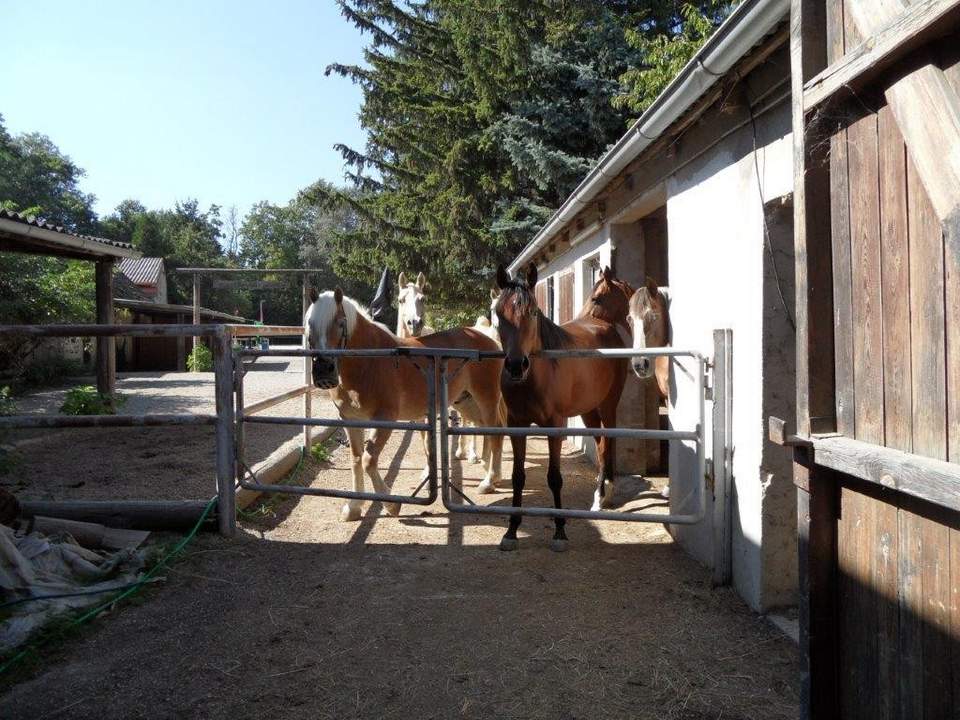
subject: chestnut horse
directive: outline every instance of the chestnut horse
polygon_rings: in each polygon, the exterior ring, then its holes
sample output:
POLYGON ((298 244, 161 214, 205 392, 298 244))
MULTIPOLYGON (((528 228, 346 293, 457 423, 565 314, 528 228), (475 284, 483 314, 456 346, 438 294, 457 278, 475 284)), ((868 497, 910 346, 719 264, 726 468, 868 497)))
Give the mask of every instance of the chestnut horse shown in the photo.
MULTIPOLYGON (((565 427, 567 418, 579 415, 587 428, 616 427, 616 411, 627 374, 627 361, 623 359, 582 358, 548 359, 536 355, 543 350, 623 348, 629 299, 634 292, 630 286, 616 278, 609 268, 605 268, 582 311, 574 320, 558 326, 545 316, 537 306, 534 290, 537 278, 536 266, 531 265, 523 280, 511 280, 502 265, 497 270, 497 282, 501 291, 494 307, 494 318, 505 354, 500 386, 507 408, 509 426, 565 427)), ((599 509, 604 502, 604 480, 614 481, 615 442, 613 438, 597 437, 598 473, 593 509, 599 509)), ((521 506, 525 477, 526 436, 512 436, 513 462, 512 482, 514 506, 521 506)), ((562 476, 560 470, 561 437, 552 437, 548 439, 549 459, 547 478, 556 508, 561 508, 562 476)), ((517 530, 521 522, 521 515, 511 515, 508 529, 500 544, 501 550, 514 550, 518 547, 517 530)), ((566 551, 565 518, 555 518, 555 533, 550 548, 555 551, 566 551)))
MULTIPOLYGON (((319 354, 313 360, 313 381, 318 388, 328 389, 342 419, 383 420, 421 420, 435 409, 427 407, 427 385, 423 374, 410 361, 389 357, 341 357, 319 354)), ((399 338, 382 325, 373 322, 362 308, 338 289, 319 294, 311 290, 311 304, 305 315, 304 323, 310 348, 316 350, 345 348, 364 349, 410 347, 452 348, 494 351, 500 349, 490 338, 469 328, 456 328, 421 338, 399 338)), ((489 359, 468 364, 448 383, 449 396, 455 398, 469 396, 476 405, 485 425, 501 426, 499 378, 502 360, 489 359)), ((358 493, 364 489, 364 470, 378 493, 390 492, 377 469, 379 456, 392 431, 388 429, 376 429, 369 440, 364 441, 364 429, 348 429, 354 488, 358 493)), ((493 489, 500 476, 502 437, 492 435, 490 457, 484 482, 493 489)), ((341 520, 359 520, 362 501, 352 498, 342 507, 341 520)), ((384 508, 393 516, 400 512, 400 504, 388 503, 384 508)))
MULTIPOLYGON (((629 318, 633 339, 633 348, 640 350, 650 347, 667 347, 670 343, 670 324, 668 299, 652 279, 648 277, 645 286, 638 289, 629 300, 629 318)), ((668 398, 669 366, 669 358, 661 356, 652 359, 648 357, 635 357, 632 361, 632 368, 637 377, 646 381, 655 375, 661 399, 668 398)))

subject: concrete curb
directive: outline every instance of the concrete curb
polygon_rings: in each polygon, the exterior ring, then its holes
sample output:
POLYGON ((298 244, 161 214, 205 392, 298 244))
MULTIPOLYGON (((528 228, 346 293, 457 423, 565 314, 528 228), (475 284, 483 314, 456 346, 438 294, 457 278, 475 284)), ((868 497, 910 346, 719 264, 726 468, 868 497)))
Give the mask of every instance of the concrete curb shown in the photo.
MULTIPOLYGON (((300 437, 293 438, 282 445, 265 459, 253 466, 252 470, 261 484, 277 484, 293 471, 301 457, 300 437)), ((245 509, 255 501, 262 493, 257 491, 240 488, 236 494, 236 508, 245 509)), ((325 442, 337 432, 338 428, 328 426, 312 437, 312 444, 316 445, 325 442)))

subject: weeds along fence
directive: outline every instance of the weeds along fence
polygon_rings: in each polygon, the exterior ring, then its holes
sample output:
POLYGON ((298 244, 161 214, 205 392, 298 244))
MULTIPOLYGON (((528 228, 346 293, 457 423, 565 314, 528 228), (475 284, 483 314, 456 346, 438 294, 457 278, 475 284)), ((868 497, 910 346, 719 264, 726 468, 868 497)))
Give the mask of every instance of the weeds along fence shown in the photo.
MULTIPOLYGON (((246 337, 302 336, 302 327, 288 326, 194 325, 190 324, 150 325, 111 324, 105 325, 0 325, 0 339, 16 337, 209 337, 213 353, 215 413, 185 414, 120 414, 81 416, 46 415, 15 415, 0 417, 0 429, 106 428, 180 426, 213 426, 215 430, 215 492, 217 500, 216 516, 220 533, 231 536, 235 528, 235 454, 234 371, 233 340, 246 337)), ((170 500, 154 501, 116 499, 104 501, 25 501, 22 506, 29 515, 39 514, 74 519, 157 528, 190 526, 200 518, 209 501, 170 500)), ((305 363, 304 383, 297 388, 260 401, 246 410, 250 414, 299 396, 304 398, 304 417, 311 416, 310 374, 309 363, 305 363)), ((309 447, 311 428, 304 425, 304 443, 309 447)))

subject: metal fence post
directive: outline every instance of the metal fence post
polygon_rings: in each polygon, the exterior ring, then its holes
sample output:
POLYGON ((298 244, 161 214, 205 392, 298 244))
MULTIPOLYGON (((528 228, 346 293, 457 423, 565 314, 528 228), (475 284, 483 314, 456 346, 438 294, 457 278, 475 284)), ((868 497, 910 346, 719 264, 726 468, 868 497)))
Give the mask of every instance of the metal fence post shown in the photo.
MULTIPOLYGON (((304 384, 307 389, 303 397, 303 415, 307 418, 311 418, 312 408, 312 356, 304 356, 303 378, 304 384)), ((302 317, 304 317, 311 303, 309 291, 309 275, 304 274, 302 281, 302 317)), ((303 454, 309 453, 311 446, 311 425, 303 425, 303 454)), ((304 350, 309 350, 308 335, 308 328, 304 327, 302 346, 304 350)))
POLYGON ((713 514, 714 543, 713 584, 726 585, 732 581, 732 499, 731 487, 732 473, 730 447, 732 440, 732 329, 714 330, 713 408, 712 415, 712 450, 714 483, 713 514))
POLYGON ((234 370, 231 335, 227 329, 221 326, 213 337, 216 409, 217 418, 216 429, 216 470, 218 527, 221 535, 225 537, 232 537, 236 529, 235 492, 236 475, 234 443, 234 409, 233 400, 234 370))

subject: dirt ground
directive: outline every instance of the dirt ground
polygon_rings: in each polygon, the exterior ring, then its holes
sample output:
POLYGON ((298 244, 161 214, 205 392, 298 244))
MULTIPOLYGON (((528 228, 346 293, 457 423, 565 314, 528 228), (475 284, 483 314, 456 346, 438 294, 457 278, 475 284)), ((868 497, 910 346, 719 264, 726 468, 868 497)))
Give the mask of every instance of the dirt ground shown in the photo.
MULTIPOLYGON (((194 500, 211 498, 215 493, 215 443, 213 426, 44 430, 16 431, 6 440, 16 447, 13 470, 0 477, 0 486, 23 498, 49 500, 194 500)), ((123 373, 118 382, 118 393, 126 399, 119 411, 124 414, 171 413, 213 413, 215 409, 213 373, 167 373, 123 373)), ((272 358, 259 360, 245 378, 245 402, 249 404, 303 384, 301 359, 272 358)), ((247 425, 245 440, 246 458, 250 466, 262 460, 285 442, 298 443, 299 426, 247 425)), ((67 381, 63 386, 34 393, 18 400, 19 411, 25 414, 56 414, 69 388, 94 381, 90 378, 67 381)), ((314 417, 336 417, 336 412, 325 391, 314 392, 313 411, 314 417)), ((264 411, 263 415, 302 416, 302 399, 297 398, 264 411)))
MULTIPOLYGON (((244 521, 235 540, 204 534, 166 574, 166 583, 97 621, 81 635, 45 652, 41 662, 19 673, 16 685, 1 686, 0 717, 7 718, 338 718, 646 718, 697 720, 771 720, 797 717, 798 655, 794 644, 762 618, 751 613, 731 589, 710 587, 709 573, 684 554, 659 524, 568 522, 569 552, 557 555, 548 549, 552 522, 525 518, 518 552, 504 553, 497 549, 506 519, 448 514, 441 506, 404 506, 400 518, 385 516, 379 504, 366 505, 361 522, 339 522, 340 500, 307 497, 286 499, 244 521)), ((380 464, 395 489, 413 489, 422 463, 419 438, 395 433, 380 464)), ((577 455, 564 459, 566 505, 589 507, 594 471, 577 455)), ((306 463, 301 476, 323 486, 350 487, 348 453, 341 447, 327 464, 306 463)), ((527 504, 548 505, 543 442, 533 442, 528 457, 527 504)), ((641 487, 625 509, 662 508, 666 504, 654 488, 641 487)), ((481 478, 479 466, 458 464, 468 494, 481 478)), ((474 500, 510 504, 505 481, 503 491, 474 500)))

